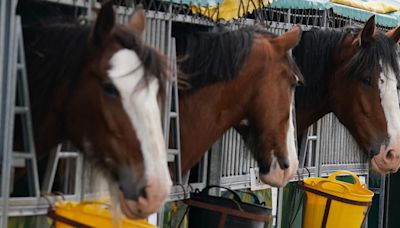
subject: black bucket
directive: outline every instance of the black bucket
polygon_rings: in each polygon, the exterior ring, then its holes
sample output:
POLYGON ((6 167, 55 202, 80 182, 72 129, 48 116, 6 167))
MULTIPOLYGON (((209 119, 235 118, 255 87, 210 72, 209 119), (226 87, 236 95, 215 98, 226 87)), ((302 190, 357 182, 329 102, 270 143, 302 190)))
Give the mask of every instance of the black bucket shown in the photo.
POLYGON ((255 194, 250 192, 244 192, 253 196, 255 204, 253 204, 242 202, 239 195, 235 192, 227 188, 219 186, 208 186, 200 192, 196 192, 191 195, 191 198, 184 201, 189 207, 189 227, 192 228, 216 227, 221 228, 262 228, 267 227, 272 218, 271 213, 272 213, 272 209, 261 204, 255 194), (232 194, 233 199, 229 198, 210 195, 208 191, 212 188, 223 188, 232 194))

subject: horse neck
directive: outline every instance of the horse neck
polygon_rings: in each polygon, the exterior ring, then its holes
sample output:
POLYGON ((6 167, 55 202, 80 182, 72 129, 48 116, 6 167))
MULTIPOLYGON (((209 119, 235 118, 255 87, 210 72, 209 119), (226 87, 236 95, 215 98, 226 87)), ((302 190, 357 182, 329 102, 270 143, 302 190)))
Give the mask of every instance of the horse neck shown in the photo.
POLYGON ((298 46, 292 52, 305 80, 305 85, 296 89, 295 98, 296 96, 296 108, 297 130, 298 133, 302 133, 308 127, 326 114, 332 112, 331 103, 335 101, 330 100, 329 95, 330 86, 331 82, 334 78, 332 73, 338 65, 336 59, 342 44, 343 39, 349 34, 344 30, 325 30, 315 29, 310 31, 304 32, 301 40, 298 46))
POLYGON ((77 79, 81 70, 81 65, 85 58, 87 32, 78 27, 70 26, 65 28, 53 27, 49 27, 44 30, 33 27, 24 27, 24 43, 26 50, 27 67, 30 95, 34 136, 37 153, 39 158, 47 153, 59 143, 64 137, 63 123, 66 103, 70 84, 77 79), (83 42, 76 42, 81 39, 83 42), (68 37, 70 33, 72 37, 68 37))
MULTIPOLYGON (((317 78, 309 78, 307 74, 303 73, 305 80, 305 85, 296 89, 295 95, 296 113, 296 125, 298 134, 300 134, 319 119, 332 111, 329 104, 330 102, 328 94, 329 86, 329 77, 332 75, 328 74, 330 73, 317 75, 316 74, 317 78)), ((316 61, 314 64, 318 64, 316 61)))
POLYGON ((299 134, 303 133, 306 129, 325 115, 331 112, 331 111, 328 104, 328 99, 324 102, 322 101, 319 103, 308 106, 300 105, 296 105, 296 125, 297 133, 299 134))
POLYGON ((34 132, 35 144, 38 156, 39 157, 47 153, 52 149, 62 142, 63 138, 65 138, 64 133, 65 135, 64 124, 64 118, 62 114, 65 111, 61 110, 57 110, 53 107, 57 106, 56 103, 58 101, 53 101, 54 104, 50 104, 49 110, 46 114, 46 118, 39 122, 34 121, 33 128, 34 132))
MULTIPOLYGON (((312 79, 306 72, 302 72, 305 79, 305 85, 296 89, 295 95, 296 113, 296 122, 297 130, 298 134, 300 134, 319 119, 332 111, 330 106, 330 102, 328 93, 329 87, 329 79, 332 75, 329 73, 321 73, 317 75, 313 75, 312 79)), ((320 64, 316 61, 313 61, 313 65, 320 64)), ((327 70, 323 70, 322 72, 327 72, 327 70)))
POLYGON ((232 84, 235 82, 226 82, 218 83, 202 88, 197 91, 180 96, 179 103, 181 144, 182 164, 182 172, 185 173, 199 161, 201 157, 224 132, 234 125, 240 122, 244 115, 245 107, 242 106, 246 101, 246 96, 240 93, 233 91, 232 84))

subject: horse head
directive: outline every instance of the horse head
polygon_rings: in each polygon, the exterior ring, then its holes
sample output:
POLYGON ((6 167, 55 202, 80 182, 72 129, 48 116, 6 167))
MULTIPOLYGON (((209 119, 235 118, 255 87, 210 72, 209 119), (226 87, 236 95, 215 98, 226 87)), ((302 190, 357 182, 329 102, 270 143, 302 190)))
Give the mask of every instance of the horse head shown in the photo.
POLYGON ((396 44, 399 39, 400 33, 399 27, 385 34, 376 29, 373 16, 366 23, 364 27, 356 33, 345 37, 336 56, 335 63, 337 65, 336 70, 330 78, 330 83, 329 95, 331 102, 333 111, 338 118, 350 131, 358 143, 370 157, 373 170, 383 174, 385 173, 397 171, 400 166, 400 112, 398 94, 397 90, 398 86, 399 72, 398 58, 396 50, 396 44))
POLYGON ((87 64, 70 95, 66 104, 65 127, 72 142, 78 146, 95 166, 110 179, 110 186, 118 186, 119 196, 122 212, 130 218, 145 217, 159 209, 169 194, 171 185, 171 181, 167 166, 166 151, 161 125, 160 99, 163 99, 163 90, 165 79, 165 62, 160 54, 142 42, 142 36, 145 26, 145 17, 142 9, 135 10, 127 26, 116 25, 111 2, 104 4, 99 13, 89 39, 87 64))
POLYGON ((251 101, 248 106, 248 110, 245 120, 235 127, 242 136, 250 149, 258 163, 262 181, 273 186, 283 186, 296 174, 298 167, 297 150, 296 152, 293 118, 293 107, 292 103, 296 86, 302 83, 303 78, 294 61, 288 53, 289 50, 296 46, 301 37, 301 28, 296 26, 293 29, 280 36, 261 36, 263 37, 253 44, 257 45, 254 49, 258 50, 253 53, 253 57, 258 61, 248 62, 250 70, 253 64, 260 62, 264 67, 255 74, 251 80, 254 82, 250 95, 251 101))

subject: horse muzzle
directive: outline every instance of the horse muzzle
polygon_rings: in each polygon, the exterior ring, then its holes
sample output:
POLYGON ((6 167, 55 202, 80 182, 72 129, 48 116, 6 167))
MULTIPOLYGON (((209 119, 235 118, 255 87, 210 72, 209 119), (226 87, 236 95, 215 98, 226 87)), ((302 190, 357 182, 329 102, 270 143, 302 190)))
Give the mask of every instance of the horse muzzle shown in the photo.
POLYGON ((383 145, 380 148, 379 152, 375 155, 373 155, 370 161, 371 167, 373 171, 382 174, 392 173, 397 172, 400 166, 400 151, 394 147, 389 146, 387 147, 383 145))
POLYGON ((159 210, 169 195, 172 183, 170 178, 165 179, 153 178, 149 177, 151 178, 147 178, 148 182, 144 188, 134 189, 130 191, 126 189, 120 190, 119 195, 119 199, 122 212, 129 218, 134 219, 141 218, 145 218, 159 210), (136 191, 136 194, 131 193, 136 191))

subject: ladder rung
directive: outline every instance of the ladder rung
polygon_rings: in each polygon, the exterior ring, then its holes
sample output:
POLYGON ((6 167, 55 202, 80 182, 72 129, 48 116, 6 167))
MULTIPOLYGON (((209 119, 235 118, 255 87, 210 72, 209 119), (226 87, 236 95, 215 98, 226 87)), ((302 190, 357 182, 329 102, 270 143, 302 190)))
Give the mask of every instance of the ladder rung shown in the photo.
POLYGON ((168 149, 168 154, 171 155, 178 155, 179 153, 180 152, 176 149, 168 149))
POLYGON ((79 155, 79 153, 75 152, 60 152, 58 156, 60 157, 58 158, 77 158, 79 155))
POLYGON ((173 155, 168 154, 167 157, 167 161, 170 162, 175 162, 175 156, 173 155))
POLYGON ((319 138, 316 136, 308 136, 308 138, 306 139, 311 140, 316 140, 319 138))
POLYGON ((22 63, 18 63, 17 65, 17 69, 20 70, 21 70, 25 67, 24 66, 22 63))
POLYGON ((15 107, 15 113, 18 114, 25 114, 29 112, 29 108, 27 107, 26 107, 19 106, 15 107))
POLYGON ((15 150, 12 154, 13 158, 17 158, 28 159, 33 159, 33 154, 24 152, 15 152, 15 150))
POLYGON ((24 159, 19 158, 16 158, 12 159, 12 167, 25 167, 26 165, 26 160, 24 159))
POLYGON ((170 112, 170 115, 169 113, 170 118, 174 118, 177 117, 177 113, 175 112, 170 112))

